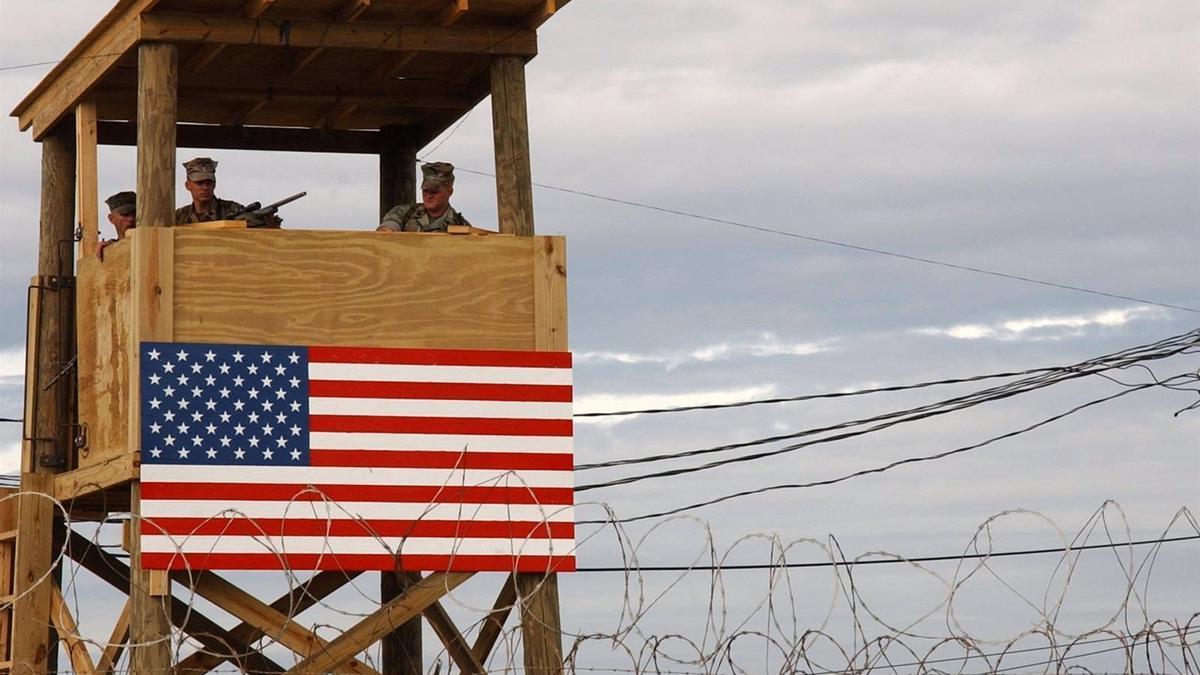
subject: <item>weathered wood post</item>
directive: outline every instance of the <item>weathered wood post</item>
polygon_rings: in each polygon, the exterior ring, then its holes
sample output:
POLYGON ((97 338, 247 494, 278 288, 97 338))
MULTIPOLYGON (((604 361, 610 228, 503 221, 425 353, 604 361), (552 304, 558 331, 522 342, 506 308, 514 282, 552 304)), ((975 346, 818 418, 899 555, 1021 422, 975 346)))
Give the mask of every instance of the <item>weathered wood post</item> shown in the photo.
MULTIPOLYGON (((173 232, 164 228, 173 225, 174 214, 178 55, 176 45, 168 43, 143 43, 138 48, 137 206, 136 219, 138 227, 132 239, 131 262, 131 295, 133 310, 130 362, 136 373, 138 344, 143 341, 172 339, 172 318, 173 232)), ((130 593, 131 608, 130 637, 133 644, 133 672, 150 674, 169 673, 171 668, 169 605, 169 588, 164 571, 143 571, 140 560, 140 482, 134 481, 131 488, 131 510, 134 516, 129 544, 131 568, 130 593)), ((129 436, 137 451, 140 444, 140 408, 130 405, 129 436)), ((139 396, 136 376, 131 378, 130 400, 137 401, 139 396)))
POLYGON ((14 588, 19 598, 14 605, 14 617, 21 617, 13 626, 12 657, 20 672, 44 674, 56 663, 57 649, 50 626, 54 554, 52 543, 56 508, 52 501, 55 473, 67 458, 69 439, 68 398, 61 391, 71 379, 58 377, 70 359, 68 355, 73 268, 73 234, 75 191, 75 159, 71 124, 59 124, 42 138, 42 169, 38 271, 31 296, 25 414, 26 418, 22 456, 21 490, 29 494, 20 498, 14 588))
MULTIPOLYGON (((416 156, 417 148, 411 128, 397 125, 390 125, 380 128, 380 218, 395 205, 418 202, 416 186, 416 156)), ((418 615, 402 624, 381 640, 381 675, 420 675, 423 671, 422 634, 422 618, 418 615)), ((380 578, 381 588, 380 603, 385 604, 402 594, 404 588, 395 572, 382 572, 380 578)))
MULTIPOLYGON (((521 57, 497 57, 492 60, 490 74, 499 223, 501 232, 527 236, 534 235, 534 223, 524 62, 521 57)), ((521 599, 524 664, 526 672, 537 675, 560 673, 562 665, 561 625, 557 578, 556 574, 518 573, 515 580, 518 594, 521 599)), ((566 351, 568 347, 565 332, 565 307, 538 307, 537 350, 566 351)), ((562 268, 565 251, 547 251, 558 261, 548 274, 566 274, 562 268)))

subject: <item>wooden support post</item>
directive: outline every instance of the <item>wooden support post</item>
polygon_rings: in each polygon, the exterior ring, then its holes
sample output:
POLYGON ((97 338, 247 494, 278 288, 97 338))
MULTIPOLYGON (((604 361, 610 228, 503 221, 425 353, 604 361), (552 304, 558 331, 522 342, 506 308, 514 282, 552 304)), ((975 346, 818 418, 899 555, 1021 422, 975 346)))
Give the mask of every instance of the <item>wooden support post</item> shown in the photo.
MULTIPOLYGON (((133 366, 129 396, 132 401, 138 400, 137 351, 142 341, 171 340, 173 321, 173 232, 160 227, 173 225, 175 202, 176 101, 178 56, 175 44, 147 42, 138 47, 137 228, 131 238, 131 293, 133 322, 130 343, 130 362, 133 366)), ((133 671, 141 673, 169 673, 171 668, 170 621, 171 596, 154 596, 150 573, 142 569, 140 558, 140 482, 131 485, 131 510, 135 517, 130 542, 130 630, 133 671)), ((140 409, 133 404, 130 408, 129 439, 140 439, 140 409)))
POLYGON ((75 164, 72 129, 60 125, 43 137, 40 228, 37 287, 32 294, 29 314, 24 443, 22 447, 21 490, 30 494, 20 498, 18 536, 14 575, 14 591, 21 598, 15 602, 12 641, 12 661, 18 672, 44 673, 53 666, 57 655, 56 643, 51 637, 50 613, 55 507, 52 501, 55 468, 63 466, 67 457, 69 404, 65 385, 73 380, 58 377, 68 362, 72 327, 73 234, 75 194, 75 164), (57 378, 55 386, 46 387, 57 378))
POLYGON ((175 205, 175 168, 177 101, 177 49, 174 44, 149 42, 139 45, 138 57, 137 196, 136 222, 139 228, 173 225, 175 205))
POLYGON ((101 675, 109 675, 114 669, 128 640, 129 634, 130 604, 127 599, 115 623, 111 634, 96 665, 96 672, 101 675))
POLYGON ((416 147, 414 134, 411 128, 397 125, 390 125, 380 128, 380 218, 393 207, 399 204, 415 203, 417 199, 416 178, 416 147))
POLYGON ((490 71, 499 227, 502 233, 530 236, 534 235, 534 220, 525 85, 524 61, 519 57, 502 56, 493 58, 490 71))
POLYGON ((99 235, 98 154, 97 150, 98 132, 97 105, 94 98, 89 98, 77 104, 75 117, 76 125, 76 160, 78 220, 81 228, 80 257, 85 258, 95 255, 98 247, 99 235))
POLYGON ((57 585, 50 582, 51 596, 51 615, 52 621, 66 647, 68 658, 76 675, 95 675, 96 669, 89 652, 87 644, 79 634, 76 622, 69 608, 65 602, 57 585))

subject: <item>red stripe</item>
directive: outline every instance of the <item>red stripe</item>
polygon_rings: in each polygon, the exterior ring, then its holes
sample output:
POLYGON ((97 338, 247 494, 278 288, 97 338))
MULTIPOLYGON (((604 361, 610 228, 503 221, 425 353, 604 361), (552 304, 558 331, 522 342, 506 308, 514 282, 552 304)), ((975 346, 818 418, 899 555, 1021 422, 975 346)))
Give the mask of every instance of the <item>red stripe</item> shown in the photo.
POLYGON ((273 484, 251 483, 239 484, 172 482, 141 482, 142 499, 174 500, 179 499, 244 501, 291 501, 304 502, 329 500, 348 502, 374 501, 379 502, 475 504, 537 504, 558 506, 573 504, 573 490, 569 488, 541 488, 494 486, 392 486, 370 485, 320 485, 315 489, 303 484, 273 484))
POLYGON ((167 535, 179 538, 190 536, 261 536, 400 537, 417 538, 422 537, 511 539, 517 542, 527 539, 565 539, 574 537, 575 525, 571 522, 544 522, 445 520, 373 520, 365 521, 341 519, 209 518, 158 517, 141 521, 142 535, 167 535))
POLYGON ((520 436, 549 436, 570 437, 573 431, 573 420, 538 419, 431 417, 375 416, 355 415, 310 415, 310 431, 318 432, 403 433, 520 436))
POLYGON ((575 556, 524 556, 516 557, 500 555, 400 555, 398 565, 395 557, 385 554, 345 554, 341 555, 249 553, 173 553, 142 553, 142 566, 147 569, 272 570, 290 569, 297 570, 389 571, 398 567, 406 571, 481 571, 546 573, 551 572, 573 572, 576 568, 575 556))
POLYGON ((574 468, 573 454, 567 453, 471 452, 426 450, 390 451, 364 450, 323 450, 313 449, 310 455, 310 464, 315 467, 354 467, 464 469, 529 470, 547 470, 570 471, 574 468))
POLYGON ((309 362, 336 363, 357 363, 458 366, 568 368, 572 365, 571 352, 546 352, 491 350, 448 350, 348 347, 308 347, 309 362))
POLYGON ((383 382, 365 381, 311 380, 309 384, 309 396, 314 397, 461 400, 513 401, 532 402, 572 402, 572 385, 492 384, 476 384, 421 382, 383 382))

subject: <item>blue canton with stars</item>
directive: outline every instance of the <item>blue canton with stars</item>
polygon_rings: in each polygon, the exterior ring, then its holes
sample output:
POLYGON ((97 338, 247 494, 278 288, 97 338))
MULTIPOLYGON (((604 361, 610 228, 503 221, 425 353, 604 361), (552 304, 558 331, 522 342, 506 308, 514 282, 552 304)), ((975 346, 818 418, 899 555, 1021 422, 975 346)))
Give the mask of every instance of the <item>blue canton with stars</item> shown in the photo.
POLYGON ((304 347, 276 346, 163 343, 141 343, 141 462, 145 464, 304 466, 309 464, 308 379, 307 351, 304 347))

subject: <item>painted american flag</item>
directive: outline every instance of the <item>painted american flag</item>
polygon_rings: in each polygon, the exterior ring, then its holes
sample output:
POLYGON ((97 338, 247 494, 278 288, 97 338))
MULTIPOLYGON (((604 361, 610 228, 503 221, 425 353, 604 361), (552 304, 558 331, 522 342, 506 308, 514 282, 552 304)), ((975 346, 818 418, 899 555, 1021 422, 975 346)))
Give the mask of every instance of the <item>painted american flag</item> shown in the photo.
POLYGON ((140 357, 142 562, 147 569, 301 569, 473 571, 572 571, 575 567, 574 546, 571 354, 563 352, 397 349, 168 343, 142 343, 140 357))

